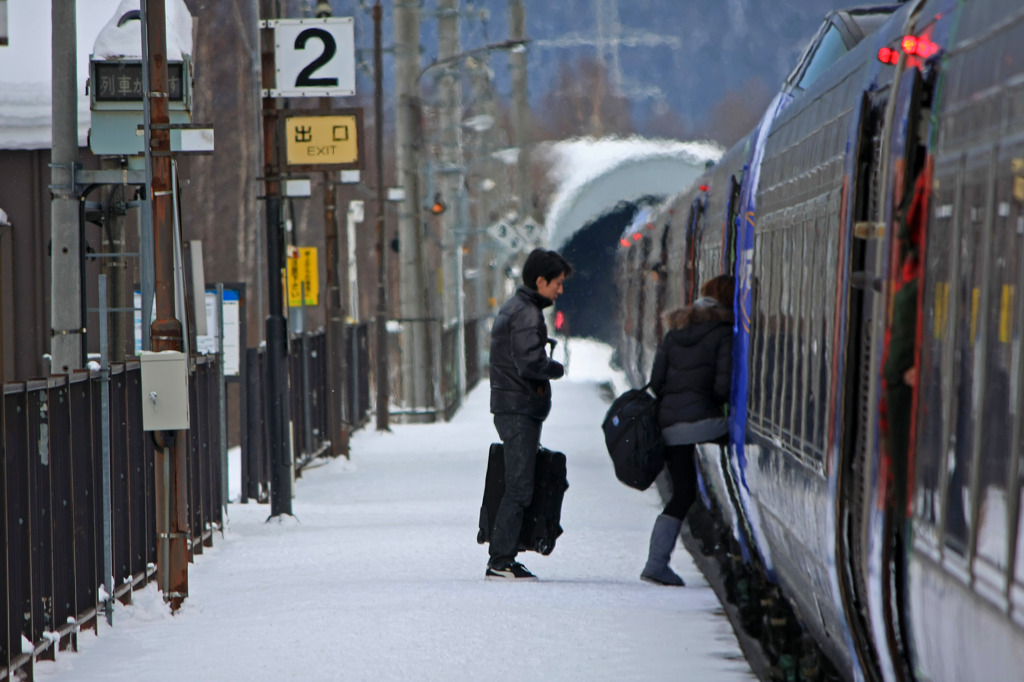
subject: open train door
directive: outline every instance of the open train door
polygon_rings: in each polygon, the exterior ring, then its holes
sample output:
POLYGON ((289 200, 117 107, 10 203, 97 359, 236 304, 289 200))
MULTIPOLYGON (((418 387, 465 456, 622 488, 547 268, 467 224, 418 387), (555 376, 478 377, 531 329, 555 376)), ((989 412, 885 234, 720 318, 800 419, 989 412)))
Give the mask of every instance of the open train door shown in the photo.
POLYGON ((880 365, 874 365, 880 380, 879 421, 880 467, 876 509, 881 518, 878 541, 881 552, 881 613, 885 628, 885 642, 898 679, 912 680, 911 634, 908 630, 909 499, 913 468, 913 449, 912 426, 916 387, 916 360, 920 334, 923 251, 928 200, 931 189, 931 166, 926 141, 933 88, 919 69, 913 65, 902 71, 892 104, 893 121, 906 123, 890 125, 889 153, 892 176, 888 183, 887 220, 888 228, 884 245, 886 292, 880 365))
MULTIPOLYGON (((907 484, 910 461, 906 443, 901 454, 891 453, 893 407, 906 410, 906 424, 909 431, 911 400, 887 406, 887 385, 883 377, 894 321, 892 301, 901 260, 893 255, 898 253, 915 187, 925 167, 924 147, 918 138, 923 113, 931 98, 919 71, 913 68, 899 72, 892 88, 864 95, 856 174, 852 184, 853 223, 846 346, 848 372, 844 383, 844 430, 838 479, 837 563, 842 594, 860 661, 867 678, 912 680, 906 613, 906 562, 907 484)), ((910 325, 918 318, 912 310, 910 325)))
POLYGON ((840 454, 837 473, 836 562, 840 592, 860 667, 866 680, 889 679, 876 649, 877 638, 872 619, 871 588, 871 555, 873 488, 877 463, 874 453, 873 434, 877 383, 871 370, 873 357, 878 351, 879 320, 882 307, 884 212, 886 158, 884 133, 890 90, 886 88, 865 93, 861 105, 854 171, 848 190, 851 204, 852 236, 850 243, 844 347, 846 368, 842 402, 840 454))

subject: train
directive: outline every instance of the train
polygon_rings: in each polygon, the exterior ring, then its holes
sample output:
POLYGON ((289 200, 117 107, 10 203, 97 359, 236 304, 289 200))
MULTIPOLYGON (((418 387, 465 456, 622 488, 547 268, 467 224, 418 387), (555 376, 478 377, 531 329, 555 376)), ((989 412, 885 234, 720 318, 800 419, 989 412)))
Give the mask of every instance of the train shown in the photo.
POLYGON ((743 623, 779 654, 772 661, 773 678, 911 681, 1024 680, 1024 319, 1024 4, 1017 0, 910 0, 831 12, 755 128, 689 187, 664 200, 641 208, 621 238, 614 268, 620 306, 616 355, 633 386, 645 385, 664 329, 662 314, 693 301, 702 282, 723 272, 736 276, 734 346, 729 446, 700 445, 697 455, 701 494, 689 519, 702 551, 717 557, 743 623))

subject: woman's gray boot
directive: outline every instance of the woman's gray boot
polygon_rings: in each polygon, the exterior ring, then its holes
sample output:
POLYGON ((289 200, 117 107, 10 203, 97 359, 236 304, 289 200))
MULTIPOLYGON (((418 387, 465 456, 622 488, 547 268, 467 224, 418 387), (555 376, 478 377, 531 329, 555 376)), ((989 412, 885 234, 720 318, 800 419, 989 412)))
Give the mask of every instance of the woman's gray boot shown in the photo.
POLYGON ((672 571, 668 564, 680 532, 682 521, 673 517, 662 514, 657 517, 651 535, 648 560, 641 574, 641 579, 658 584, 672 586, 685 586, 683 579, 672 571))

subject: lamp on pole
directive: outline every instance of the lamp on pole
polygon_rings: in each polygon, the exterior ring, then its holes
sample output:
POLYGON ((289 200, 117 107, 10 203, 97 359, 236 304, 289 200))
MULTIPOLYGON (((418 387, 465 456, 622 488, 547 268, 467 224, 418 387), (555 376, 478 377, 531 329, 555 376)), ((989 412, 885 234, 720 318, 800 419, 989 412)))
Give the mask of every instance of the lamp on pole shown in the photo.
MULTIPOLYGON (((474 56, 495 51, 523 51, 529 41, 525 39, 498 42, 463 51, 437 60, 414 71, 407 56, 399 65, 405 68, 399 70, 398 163, 405 196, 399 221, 399 240, 403 271, 401 298, 401 317, 403 322, 402 365, 403 400, 414 417, 437 412, 439 391, 430 389, 437 382, 430 368, 439 364, 439 359, 432 359, 430 336, 426 330, 426 322, 438 316, 430 314, 427 293, 431 286, 426 273, 422 234, 424 204, 420 189, 420 169, 424 138, 420 114, 421 108, 419 90, 423 76, 437 68, 455 65, 474 56)), ((414 36, 402 13, 411 10, 396 5, 396 50, 401 40, 418 41, 418 25, 414 36), (400 27, 405 30, 405 35, 399 35, 400 27)), ((464 350, 460 323, 458 346, 460 357, 464 350)), ((458 220, 460 215, 456 211, 453 219, 458 220)), ((462 282, 455 282, 455 286, 462 287, 462 282)))

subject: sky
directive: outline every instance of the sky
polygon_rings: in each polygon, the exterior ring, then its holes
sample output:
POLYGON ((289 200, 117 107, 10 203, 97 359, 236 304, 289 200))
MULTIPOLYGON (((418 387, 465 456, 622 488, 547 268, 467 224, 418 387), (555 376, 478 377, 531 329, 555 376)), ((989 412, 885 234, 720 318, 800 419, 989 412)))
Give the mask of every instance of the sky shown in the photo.
MULTIPOLYGON (((294 487, 293 516, 268 521, 268 505, 230 504, 225 532, 189 569, 189 598, 173 617, 153 585, 135 594, 133 605, 116 605, 113 629, 101 622, 98 635, 82 633, 79 653, 59 652, 55 662, 38 662, 35 679, 53 682, 124 680, 480 680, 484 679, 621 681, 625 680, 726 682, 755 679, 714 594, 679 542, 671 564, 687 583, 685 588, 660 587, 640 581, 651 527, 661 508, 656 491, 633 491, 616 481, 599 426, 612 394, 625 388, 624 379, 609 368, 610 348, 593 341, 574 339, 560 344, 555 356, 568 361, 567 377, 553 384, 554 404, 541 436, 544 446, 566 453, 569 485, 562 512, 563 533, 549 557, 527 551, 518 558, 541 579, 536 583, 508 584, 484 581, 487 549, 475 542, 489 443, 495 440, 486 379, 468 395, 464 406, 448 424, 394 426, 384 434, 368 428, 353 434, 351 458, 327 460, 305 471, 294 487)), ((232 467, 231 496, 238 499, 237 467, 232 467)))

